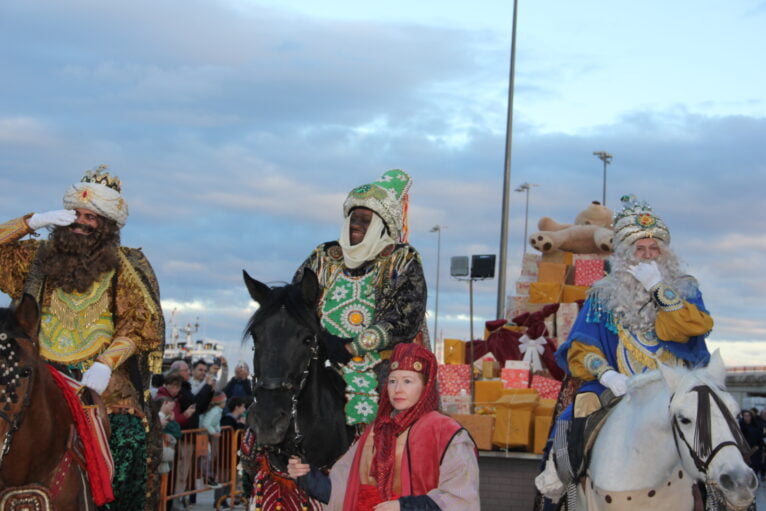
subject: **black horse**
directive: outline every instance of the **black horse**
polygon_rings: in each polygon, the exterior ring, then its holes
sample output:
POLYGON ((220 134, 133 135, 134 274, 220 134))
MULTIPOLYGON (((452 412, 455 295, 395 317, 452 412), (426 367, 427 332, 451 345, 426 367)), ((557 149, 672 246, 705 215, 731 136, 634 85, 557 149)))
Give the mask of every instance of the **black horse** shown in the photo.
POLYGON ((316 275, 306 268, 300 282, 282 287, 271 288, 243 273, 244 279, 251 296, 260 306, 247 325, 247 332, 254 340, 253 370, 255 403, 250 409, 247 418, 249 427, 254 431, 257 444, 268 452, 271 465, 284 472, 290 455, 298 455, 306 462, 318 467, 329 467, 346 451, 354 438, 354 428, 345 425, 344 400, 345 383, 337 371, 325 363, 327 357, 318 337, 321 327, 316 311, 321 292, 316 275))

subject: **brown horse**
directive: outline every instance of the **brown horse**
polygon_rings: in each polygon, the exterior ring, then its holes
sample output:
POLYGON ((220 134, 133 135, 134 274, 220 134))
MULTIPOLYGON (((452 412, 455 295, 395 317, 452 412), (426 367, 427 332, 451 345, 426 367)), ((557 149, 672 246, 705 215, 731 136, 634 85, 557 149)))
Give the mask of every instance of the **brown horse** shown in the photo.
POLYGON ((32 509, 64 511, 94 510, 86 475, 76 444, 72 417, 65 399, 39 354, 37 335, 40 312, 35 300, 26 294, 15 310, 0 308, 0 511, 12 509, 32 509))

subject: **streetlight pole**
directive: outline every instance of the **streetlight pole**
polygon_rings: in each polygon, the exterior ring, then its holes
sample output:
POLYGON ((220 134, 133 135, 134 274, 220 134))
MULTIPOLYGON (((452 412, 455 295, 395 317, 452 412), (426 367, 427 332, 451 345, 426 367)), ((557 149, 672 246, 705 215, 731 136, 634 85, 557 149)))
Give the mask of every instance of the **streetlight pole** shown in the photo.
POLYGON ((613 157, 614 156, 605 151, 597 151, 592 153, 603 161, 603 192, 602 205, 606 206, 606 192, 607 170, 607 165, 610 164, 613 157))
POLYGON ((442 229, 447 226, 444 226, 437 224, 429 232, 437 232, 437 260, 436 283, 435 309, 434 316, 434 346, 438 353, 438 318, 439 296, 440 268, 440 255, 441 233, 442 229))
POLYGON ((513 113, 513 105, 515 82, 516 27, 517 23, 518 0, 514 0, 513 5, 512 31, 509 76, 506 137, 503 192, 501 222, 501 233, 498 268, 498 288, 496 318, 503 318, 505 310, 505 301, 508 227, 509 195, 511 176, 512 135, 513 113))
POLYGON ((526 254, 527 248, 528 220, 529 198, 529 194, 531 186, 540 186, 536 184, 532 184, 525 182, 514 190, 517 192, 526 192, 525 211, 524 233, 523 242, 523 253, 526 254))

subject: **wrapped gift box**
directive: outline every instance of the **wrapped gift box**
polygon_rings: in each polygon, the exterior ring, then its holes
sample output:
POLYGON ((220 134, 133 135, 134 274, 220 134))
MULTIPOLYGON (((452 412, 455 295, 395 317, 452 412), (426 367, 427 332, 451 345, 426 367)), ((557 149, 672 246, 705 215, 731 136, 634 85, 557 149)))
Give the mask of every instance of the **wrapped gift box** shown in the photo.
POLYGON ((474 382, 474 400, 477 405, 485 405, 496 402, 502 395, 504 386, 503 385, 503 381, 499 379, 492 380, 481 380, 474 382))
POLYGON ((574 284, 578 286, 590 286, 604 277, 604 261, 600 259, 592 259, 590 260, 577 260, 575 263, 574 284))
POLYGON ((530 380, 530 366, 528 362, 518 361, 512 361, 508 360, 501 372, 501 379, 503 384, 503 388, 507 389, 516 388, 528 388, 530 380))
POLYGON ((590 288, 587 286, 583 286, 565 285, 562 292, 561 301, 563 303, 573 303, 582 300, 586 300, 587 290, 590 288))
POLYGON ((516 296, 529 296, 529 290, 530 286, 533 281, 532 280, 518 279, 515 284, 516 296))
POLYGON ((467 392, 459 395, 440 395, 441 411, 446 414, 469 414, 471 410, 471 397, 467 392))
POLYGON ((553 420, 553 417, 543 416, 535 416, 534 419, 533 447, 532 451, 537 454, 542 454, 544 450, 549 434, 553 420))
POLYGON ((493 379, 499 376, 500 366, 498 361, 493 357, 483 357, 481 363, 481 374, 482 378, 486 380, 493 379))
POLYGON ((542 262, 539 263, 538 276, 537 282, 549 282, 563 284, 566 278, 567 266, 568 265, 560 263, 542 262))
POLYGON ((538 274, 538 263, 540 260, 540 255, 532 253, 525 253, 522 259, 521 271, 520 274, 524 277, 532 277, 536 278, 538 274))
POLYGON ((608 254, 573 254, 572 260, 571 264, 575 265, 578 260, 605 260, 608 256, 608 254))
POLYGON ((542 454, 546 443, 549 437, 551 426, 553 422, 553 416, 556 404, 556 399, 540 399, 534 412, 534 428, 533 453, 542 454))
POLYGON ((545 304, 535 304, 529 303, 529 296, 513 296, 515 297, 510 297, 508 309, 506 316, 508 318, 512 318, 527 312, 532 313, 536 312, 542 309, 545 304))
POLYGON ((576 303, 562 303, 556 313, 556 332, 559 345, 566 341, 577 317, 578 311, 578 307, 576 303))
POLYGON ((492 438, 495 420, 494 416, 490 415, 478 415, 456 414, 451 414, 451 417, 463 426, 470 434, 476 443, 478 449, 485 450, 492 450, 492 438))
POLYGON ((532 449, 533 419, 533 414, 539 398, 536 393, 521 392, 505 395, 496 402, 496 418, 492 441, 494 445, 501 447, 522 447, 528 450, 532 449))
POLYGON ((559 263, 569 265, 573 264, 574 253, 568 252, 558 250, 542 254, 540 260, 543 262, 548 262, 559 263))
POLYGON ((465 364, 466 343, 464 341, 457 339, 444 339, 444 360, 445 364, 465 364))
POLYGON ((471 372, 470 365, 466 364, 459 365, 455 364, 439 365, 437 374, 440 394, 457 396, 461 395, 461 391, 465 391, 466 395, 470 395, 471 379, 471 372))
POLYGON ((563 284, 552 282, 537 282, 530 285, 529 304, 544 304, 559 303, 561 300, 563 284))
POLYGON ((553 378, 546 377, 539 375, 533 375, 531 380, 530 387, 537 390, 540 397, 547 399, 557 399, 561 386, 561 382, 553 378))

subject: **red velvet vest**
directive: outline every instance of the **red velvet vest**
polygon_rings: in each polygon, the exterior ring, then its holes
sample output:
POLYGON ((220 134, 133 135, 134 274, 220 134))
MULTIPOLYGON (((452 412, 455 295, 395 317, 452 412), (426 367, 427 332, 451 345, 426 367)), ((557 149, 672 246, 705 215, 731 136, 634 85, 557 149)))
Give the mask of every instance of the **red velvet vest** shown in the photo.
MULTIPOLYGON (((419 495, 424 495, 438 486, 440 473, 440 466, 444 453, 457 432, 462 429, 459 423, 435 410, 424 415, 411 426, 401 461, 401 482, 402 496, 419 495)), ((358 446, 350 472, 344 502, 344 511, 354 511, 360 482, 360 461, 365 443, 375 424, 369 424, 358 441, 358 446)))

